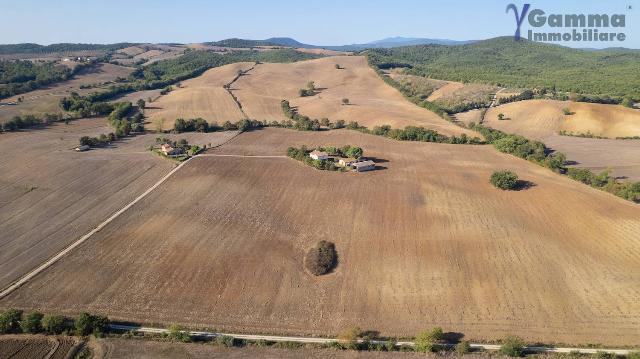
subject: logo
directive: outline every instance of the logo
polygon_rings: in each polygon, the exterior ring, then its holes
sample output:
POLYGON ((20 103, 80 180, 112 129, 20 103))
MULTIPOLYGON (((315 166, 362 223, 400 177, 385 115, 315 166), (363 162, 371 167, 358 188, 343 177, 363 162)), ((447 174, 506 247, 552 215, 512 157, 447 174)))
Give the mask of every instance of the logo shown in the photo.
POLYGON ((509 11, 509 10, 513 10, 515 17, 517 26, 514 38, 516 41, 520 41, 521 36, 520 35, 521 26, 528 11, 530 6, 530 4, 524 4, 522 11, 522 12, 519 16, 517 7, 513 4, 509 4, 506 9, 506 13, 510 12, 509 11))
MULTIPOLYGON (((527 30, 526 38, 530 41, 543 42, 604 42, 625 41, 627 35, 623 32, 611 32, 608 28, 625 28, 626 19, 624 14, 547 14, 543 9, 534 9, 530 10, 531 4, 524 4, 520 12, 515 4, 511 3, 506 8, 506 14, 512 9, 516 22, 515 41, 520 41, 522 26, 526 19, 531 28, 527 30), (552 31, 545 32, 533 31, 545 27, 552 31)), ((632 9, 629 4, 628 10, 632 9)))

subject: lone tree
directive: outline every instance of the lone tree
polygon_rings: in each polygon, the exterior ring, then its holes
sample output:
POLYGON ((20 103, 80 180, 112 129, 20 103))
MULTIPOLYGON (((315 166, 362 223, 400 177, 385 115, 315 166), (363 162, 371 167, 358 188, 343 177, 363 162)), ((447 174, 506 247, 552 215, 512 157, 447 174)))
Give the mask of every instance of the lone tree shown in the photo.
POLYGON ((354 350, 358 349, 358 339, 362 334, 362 330, 358 327, 351 327, 353 328, 348 328, 344 330, 339 334, 338 338, 345 349, 349 349, 354 350))
POLYGON ((342 101, 342 105, 349 105, 350 103, 350 102, 348 98, 343 98, 342 101))
POLYGON ((321 241, 316 244, 316 246, 310 249, 305 259, 305 267, 313 274, 317 276, 323 275, 329 273, 334 268, 337 263, 337 253, 335 249, 335 245, 333 243, 326 241, 321 241))
POLYGON ((338 69, 342 69, 340 65, 341 64, 335 64, 335 68, 338 69))
POLYGON ((145 100, 141 99, 140 98, 137 102, 137 105, 140 110, 140 111, 144 112, 144 111, 146 104, 145 100))
POLYGON ((494 172, 491 176, 490 181, 495 187, 504 190, 514 190, 517 186, 518 180, 518 176, 514 172, 503 170, 505 171, 498 171, 494 172))
POLYGON ((306 85, 306 89, 310 91, 314 91, 316 88, 315 89, 315 85, 314 81, 308 81, 306 85))
POLYGON ((498 116, 498 120, 504 120, 505 118, 504 114, 503 113, 499 113, 498 116))
POLYGON ((444 334, 442 328, 436 327, 430 330, 423 330, 416 336, 415 343, 416 350, 420 352, 429 352, 433 351, 437 348, 437 344, 444 338, 444 334))

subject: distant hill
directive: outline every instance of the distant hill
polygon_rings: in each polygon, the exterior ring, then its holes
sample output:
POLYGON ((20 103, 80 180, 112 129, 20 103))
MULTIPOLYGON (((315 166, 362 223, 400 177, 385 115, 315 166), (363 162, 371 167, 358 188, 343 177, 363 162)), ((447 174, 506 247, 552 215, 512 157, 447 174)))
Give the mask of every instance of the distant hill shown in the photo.
POLYGON ((320 48, 341 51, 357 51, 369 48, 389 48, 402 46, 431 44, 454 45, 464 44, 474 42, 472 41, 460 41, 441 39, 415 38, 394 37, 379 40, 367 43, 335 46, 328 46, 314 45, 302 43, 292 38, 284 37, 276 37, 262 40, 236 39, 238 38, 227 39, 219 41, 207 43, 216 46, 244 48, 259 46, 282 46, 300 48, 320 48))
POLYGON ((501 37, 457 46, 427 45, 368 50, 371 60, 381 68, 397 66, 410 67, 409 73, 440 79, 467 82, 481 82, 499 85, 525 88, 544 87, 570 92, 614 96, 630 96, 640 100, 640 51, 618 49, 595 51, 588 51, 522 40, 517 42, 511 37, 501 37))
POLYGON ((30 54, 43 54, 57 52, 68 52, 88 50, 103 50, 107 51, 120 49, 134 45, 130 43, 104 44, 86 44, 66 43, 62 43, 47 45, 42 45, 31 43, 23 43, 21 44, 16 44, 0 45, 0 54, 4 55, 7 54, 15 54, 19 53, 30 54))

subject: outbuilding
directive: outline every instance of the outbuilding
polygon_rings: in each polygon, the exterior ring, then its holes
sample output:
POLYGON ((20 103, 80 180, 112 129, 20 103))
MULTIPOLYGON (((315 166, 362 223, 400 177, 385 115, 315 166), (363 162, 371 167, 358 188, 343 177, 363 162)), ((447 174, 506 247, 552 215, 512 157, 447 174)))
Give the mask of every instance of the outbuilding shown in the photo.
POLYGON ((358 162, 358 160, 353 158, 340 158, 338 162, 340 166, 346 167, 348 166, 352 166, 353 164, 358 162))
POLYGON ((375 164, 374 162, 370 160, 365 160, 367 161, 363 161, 357 162, 352 164, 352 166, 356 171, 357 172, 361 172, 373 170, 375 169, 375 164))
POLYGON ((328 153, 314 150, 309 155, 312 159, 317 160, 325 160, 329 159, 329 157, 328 153))

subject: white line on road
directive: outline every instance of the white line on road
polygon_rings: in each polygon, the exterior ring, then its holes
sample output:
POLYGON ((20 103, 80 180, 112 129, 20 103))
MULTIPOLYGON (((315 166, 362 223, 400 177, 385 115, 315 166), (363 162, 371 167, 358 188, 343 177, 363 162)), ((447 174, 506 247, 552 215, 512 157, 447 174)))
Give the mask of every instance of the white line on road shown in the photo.
MULTIPOLYGON (((220 336, 229 336, 237 339, 252 340, 262 340, 276 342, 292 342, 303 343, 328 344, 340 341, 335 338, 302 337, 296 336, 283 336, 263 335, 241 334, 216 332, 198 331, 184 331, 192 336, 208 338, 212 338, 220 336)), ((612 353, 618 355, 627 355, 633 350, 621 349, 606 349, 584 348, 562 347, 549 347, 532 346, 524 348, 527 352, 534 353, 552 352, 553 353, 566 353, 577 352, 587 354, 593 354, 599 352, 603 352, 612 353)), ((128 325, 111 324, 110 328, 114 330, 131 331, 143 333, 162 334, 170 333, 168 329, 128 325)), ((491 344, 471 343, 470 347, 476 349, 490 350, 494 351, 500 349, 501 345, 491 344)), ((409 341, 398 341, 395 346, 414 346, 416 343, 409 341)), ((386 342, 378 339, 369 341, 374 344, 383 344, 386 342)), ((445 346, 452 346, 452 344, 445 344, 445 346)))

